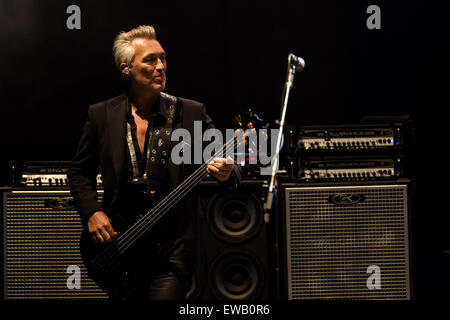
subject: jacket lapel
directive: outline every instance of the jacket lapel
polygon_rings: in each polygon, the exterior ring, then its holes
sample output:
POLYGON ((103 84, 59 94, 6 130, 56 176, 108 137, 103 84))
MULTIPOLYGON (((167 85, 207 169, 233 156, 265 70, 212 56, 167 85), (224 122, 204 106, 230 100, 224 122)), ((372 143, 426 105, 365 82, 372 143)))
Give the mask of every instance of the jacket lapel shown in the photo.
MULTIPOLYGON (((173 187, 176 187, 178 183, 180 166, 173 164, 170 158, 171 158, 171 151, 174 146, 177 142, 171 141, 170 144, 169 158, 168 165, 167 164, 168 170, 169 178, 173 187)), ((180 110, 181 106, 180 99, 177 99, 175 111, 175 116, 173 126, 173 130, 180 128, 179 117, 180 119, 180 110)), ((170 103, 169 99, 164 99, 162 95, 161 97, 166 105, 166 110, 168 110, 170 105, 170 103)))
MULTIPOLYGON (((126 131, 126 115, 129 103, 129 99, 127 94, 122 94, 122 95, 113 100, 107 107, 107 123, 109 134, 112 161, 114 169, 116 182, 117 186, 119 186, 123 175, 124 165, 124 161, 127 150, 125 145, 126 131)), ((179 179, 179 174, 180 166, 176 166, 169 160, 168 165, 169 175, 172 185, 176 186, 179 179)), ((181 117, 183 105, 179 98, 177 99, 176 114, 177 114, 174 120, 175 124, 174 129, 180 127, 181 125, 179 117, 181 117)), ((169 102, 164 98, 164 103, 168 104, 169 102)), ((176 142, 171 142, 171 148, 175 143, 176 142)))
POLYGON ((117 186, 119 186, 123 171, 125 151, 126 118, 126 114, 129 102, 127 94, 123 94, 114 100, 108 105, 107 112, 107 124, 109 131, 110 144, 112 156, 112 161, 114 169, 117 186))

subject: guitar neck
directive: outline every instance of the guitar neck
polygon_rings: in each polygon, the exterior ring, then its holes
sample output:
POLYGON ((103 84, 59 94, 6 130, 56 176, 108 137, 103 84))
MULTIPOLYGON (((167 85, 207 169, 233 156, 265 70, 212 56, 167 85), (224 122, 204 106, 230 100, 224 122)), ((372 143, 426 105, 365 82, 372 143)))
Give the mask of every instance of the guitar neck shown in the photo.
POLYGON ((198 169, 166 196, 156 205, 132 225, 122 236, 123 238, 128 233, 134 233, 133 238, 137 239, 148 230, 188 194, 208 175, 206 169, 207 163, 201 165, 198 169))
POLYGON ((206 169, 209 163, 215 158, 219 156, 228 155, 227 151, 230 152, 235 146, 235 142, 233 138, 223 146, 221 152, 215 154, 198 168, 184 181, 165 197, 155 206, 138 220, 133 225, 117 238, 113 244, 106 249, 94 259, 92 261, 92 265, 96 265, 99 270, 111 269, 118 261, 120 256, 123 254, 139 239, 162 217, 168 212, 206 177, 207 173, 206 169))
POLYGON ((207 176, 206 168, 211 160, 219 155, 227 155, 229 151, 235 147, 235 143, 234 139, 232 139, 222 146, 221 153, 217 153, 199 167, 185 180, 166 196, 161 201, 142 217, 122 235, 123 237, 127 233, 135 233, 132 238, 137 239, 148 230, 162 217, 174 207, 178 203, 207 176))

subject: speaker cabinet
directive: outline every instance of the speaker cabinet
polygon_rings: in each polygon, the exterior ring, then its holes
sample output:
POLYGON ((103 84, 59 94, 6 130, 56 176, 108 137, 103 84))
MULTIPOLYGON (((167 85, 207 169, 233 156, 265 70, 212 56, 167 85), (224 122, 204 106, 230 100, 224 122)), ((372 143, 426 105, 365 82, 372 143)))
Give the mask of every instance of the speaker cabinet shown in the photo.
POLYGON ((89 278, 80 256, 79 243, 82 227, 81 220, 74 206, 72 198, 68 190, 5 190, 2 197, 3 207, 3 266, 4 270, 3 287, 3 294, 5 299, 81 299, 107 298, 106 294, 89 278))
POLYGON ((199 186, 198 197, 200 212, 198 225, 199 235, 199 264, 197 268, 197 274, 199 289, 198 299, 222 299, 226 300, 263 299, 269 298, 268 253, 268 236, 267 227, 263 219, 263 206, 261 202, 263 181, 242 181, 240 190, 232 191, 212 181, 205 181, 199 186))
POLYGON ((295 300, 302 299, 411 299, 409 204, 408 196, 411 183, 406 180, 394 182, 384 182, 368 184, 317 185, 311 184, 306 185, 284 184, 281 189, 285 207, 285 261, 287 298, 295 300))

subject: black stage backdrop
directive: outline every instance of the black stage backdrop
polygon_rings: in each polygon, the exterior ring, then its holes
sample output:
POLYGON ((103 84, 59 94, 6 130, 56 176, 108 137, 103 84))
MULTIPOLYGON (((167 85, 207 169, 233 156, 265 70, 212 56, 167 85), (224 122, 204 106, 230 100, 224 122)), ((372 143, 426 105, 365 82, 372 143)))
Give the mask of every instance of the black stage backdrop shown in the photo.
POLYGON ((279 1, 169 1, 43 0, 0 0, 0 25, 1 61, 0 84, 1 105, 0 112, 0 186, 8 183, 8 162, 12 160, 70 160, 74 154, 88 106, 122 93, 120 78, 114 67, 111 51, 113 39, 118 32, 143 24, 155 25, 160 40, 168 55, 168 78, 166 92, 204 102, 217 127, 223 129, 231 126, 231 117, 249 106, 265 119, 272 121, 279 117, 288 53, 293 53, 305 58, 306 70, 297 74, 289 105, 287 124, 352 123, 367 115, 410 115, 415 119, 417 128, 417 144, 414 156, 410 158, 411 178, 418 180, 414 218, 418 243, 414 266, 417 298, 433 298, 447 296, 450 289, 448 282, 449 272, 442 251, 449 246, 448 164, 446 159, 449 95, 449 6, 442 1, 279 1), (369 30, 366 25, 368 6, 374 4, 381 8, 381 30, 369 30), (69 30, 65 24, 71 14, 65 12, 70 5, 77 5, 81 10, 81 29, 69 30))

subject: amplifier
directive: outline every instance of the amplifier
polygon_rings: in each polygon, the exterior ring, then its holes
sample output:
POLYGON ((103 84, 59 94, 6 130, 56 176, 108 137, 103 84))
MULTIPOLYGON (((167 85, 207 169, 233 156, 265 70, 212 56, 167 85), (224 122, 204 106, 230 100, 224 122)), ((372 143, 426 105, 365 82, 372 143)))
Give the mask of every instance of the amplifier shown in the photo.
POLYGON ((316 157, 304 156, 299 159, 298 172, 298 177, 304 181, 359 181, 382 180, 396 179, 403 176, 403 161, 401 156, 351 156, 342 156, 338 157, 328 156, 316 157))
POLYGON ((284 230, 285 238, 285 291, 288 299, 296 300, 309 299, 411 299, 410 265, 409 206, 410 181, 403 179, 391 183, 353 184, 283 184, 281 188, 285 212, 284 230))
MULTIPOLYGON (((69 190, 43 190, 35 189, 13 190, 9 189, 2 192, 3 212, 3 266, 4 270, 3 287, 4 299, 90 299, 107 298, 106 294, 88 276, 80 255, 79 242, 82 229, 81 219, 74 206, 69 190)), ((103 192, 99 190, 100 200, 103 192)))
MULTIPOLYGON (((68 188, 68 182, 66 174, 71 162, 69 161, 28 161, 26 162, 11 162, 10 167, 11 183, 13 186, 34 187, 61 187, 68 188)), ((100 173, 97 177, 97 186, 101 186, 102 184, 100 173)))
POLYGON ((292 128, 288 129, 288 141, 291 147, 296 148, 299 152, 318 151, 337 151, 388 150, 397 149, 403 147, 403 128, 401 124, 356 124, 352 125, 339 125, 317 126, 304 126, 297 129, 292 128))

